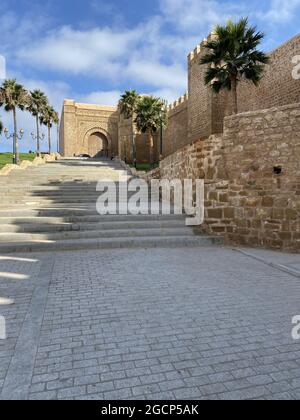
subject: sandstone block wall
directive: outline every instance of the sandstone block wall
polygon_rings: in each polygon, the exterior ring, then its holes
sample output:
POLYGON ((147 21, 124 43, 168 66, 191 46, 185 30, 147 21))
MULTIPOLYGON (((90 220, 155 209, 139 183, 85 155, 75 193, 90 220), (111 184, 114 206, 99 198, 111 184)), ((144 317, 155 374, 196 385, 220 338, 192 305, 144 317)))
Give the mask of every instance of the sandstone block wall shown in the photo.
MULTIPOLYGON (((118 131, 119 143, 119 154, 120 158, 130 164, 134 163, 133 162, 133 147, 132 145, 133 127, 132 119, 126 119, 122 116, 120 116, 119 121, 118 131)), ((150 158, 150 145, 149 138, 148 134, 143 134, 137 133, 137 130, 135 129, 136 154, 136 158, 138 163, 148 163, 150 158)), ((154 135, 154 145, 153 156, 154 162, 158 162, 159 158, 159 133, 154 135)))
MULTIPOLYGON (((270 53, 270 64, 266 65, 264 75, 258 87, 256 87, 251 83, 245 81, 239 84, 238 91, 238 100, 239 112, 243 112, 264 109, 300 102, 300 82, 292 77, 292 72, 295 65, 292 61, 295 56, 300 54, 300 34, 293 38, 281 46, 270 53)), ((222 133, 224 118, 231 114, 232 108, 231 96, 230 92, 224 91, 218 95, 212 92, 211 88, 204 85, 204 77, 207 67, 199 65, 200 59, 206 51, 205 46, 205 40, 188 56, 188 93, 189 97, 188 110, 188 142, 195 141, 200 138, 205 138, 212 134, 222 133)))
POLYGON ((205 138, 212 134, 212 91, 204 83, 205 74, 207 67, 199 65, 199 61, 205 52, 205 47, 204 49, 205 42, 201 42, 196 48, 188 57, 188 93, 189 97, 188 112, 188 128, 187 137, 189 142, 195 141, 200 138, 205 138))
POLYGON ((116 107, 75 103, 75 100, 65 100, 62 112, 60 130, 60 153, 64 156, 71 156, 83 154, 88 154, 89 150, 88 140, 94 133, 102 133, 106 138, 109 145, 109 155, 118 155, 118 126, 119 116, 116 107))
POLYGON ((238 93, 239 112, 251 111, 286 105, 300 102, 300 80, 296 80, 292 76, 293 69, 295 65, 292 61, 293 57, 300 55, 300 36, 299 34, 273 51, 269 54, 270 62, 265 68, 265 75, 257 88, 253 84, 247 83, 243 83, 239 86, 238 93))
POLYGON ((225 119, 224 130, 224 149, 227 174, 230 182, 229 198, 235 212, 235 217, 233 222, 234 230, 228 236, 230 240, 240 243, 269 246, 268 247, 300 250, 300 107, 300 103, 281 107, 247 113, 225 119))
POLYGON ((286 106, 259 111, 245 113, 226 118, 224 122, 224 135, 212 136, 204 140, 200 140, 181 149, 161 162, 161 178, 180 178, 197 177, 205 179, 205 223, 201 229, 207 232, 222 235, 232 244, 254 245, 289 250, 300 251, 300 103, 286 106))
POLYGON ((169 106, 168 112, 168 124, 166 130, 164 130, 163 139, 163 155, 167 156, 173 153, 180 148, 186 145, 188 140, 188 95, 186 94, 169 106))

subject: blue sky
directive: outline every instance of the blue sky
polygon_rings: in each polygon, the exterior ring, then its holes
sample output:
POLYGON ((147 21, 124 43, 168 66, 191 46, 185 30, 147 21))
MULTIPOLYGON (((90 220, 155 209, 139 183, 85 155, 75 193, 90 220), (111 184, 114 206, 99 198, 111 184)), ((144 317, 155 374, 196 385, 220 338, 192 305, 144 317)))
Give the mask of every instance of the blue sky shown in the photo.
MULTIPOLYGON (((112 0, 46 0, 42 2, 35 0, 0 0, 0 19, 1 35, 0 54, 6 57, 7 65, 7 77, 15 77, 29 89, 39 88, 45 91, 53 105, 60 111, 64 98, 71 98, 81 102, 116 104, 120 94, 127 88, 135 89, 141 92, 155 94, 172 101, 184 93, 187 87, 186 56, 210 31, 216 23, 221 23, 230 17, 235 18, 248 15, 251 22, 266 33, 263 49, 269 51, 299 32, 300 8, 300 0, 242 0, 238 1, 218 0, 112 0)), ((22 150, 35 149, 29 133, 35 129, 34 121, 28 114, 19 112, 19 127, 24 128, 26 133, 22 143, 22 150)), ((11 117, 0 108, 0 115, 6 127, 11 128, 11 117)), ((1 136, 0 141, 0 151, 10 150, 11 144, 1 136)))

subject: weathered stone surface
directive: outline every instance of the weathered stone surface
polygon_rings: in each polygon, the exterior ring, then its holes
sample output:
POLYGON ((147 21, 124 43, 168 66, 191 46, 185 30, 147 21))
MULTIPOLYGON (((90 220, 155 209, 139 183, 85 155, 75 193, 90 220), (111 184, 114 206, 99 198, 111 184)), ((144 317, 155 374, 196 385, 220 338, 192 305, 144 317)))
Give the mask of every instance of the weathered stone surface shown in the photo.
POLYGON ((300 109, 300 103, 266 110, 245 113, 226 118, 224 124, 224 136, 212 136, 207 139, 196 142, 181 149, 161 162, 160 169, 161 178, 199 178, 199 173, 204 172, 206 201, 205 202, 205 223, 203 227, 207 232, 223 234, 230 243, 255 245, 299 251, 300 213, 300 165, 299 156, 295 151, 299 141, 296 135, 300 130, 300 121, 293 118, 300 109), (248 144, 253 145, 254 155, 249 159, 248 144), (276 173, 275 168, 281 168, 281 173, 276 173), (286 127, 292 127, 292 131, 286 131, 286 127), (270 126, 273 131, 270 137, 270 126), (256 134, 259 129, 259 138, 256 134), (263 126, 259 125, 263 120, 263 126))
POLYGON ((194 398, 219 399, 232 398, 244 399, 255 398, 276 399, 277 393, 284 390, 289 393, 289 399, 299 399, 299 342, 291 339, 291 317, 299 311, 299 278, 269 266, 270 263, 281 264, 292 270, 300 269, 298 256, 278 252, 254 251, 236 252, 227 248, 179 249, 158 249, 150 251, 145 249, 96 251, 35 254, 21 254, 16 259, 1 255, 1 293, 15 299, 15 306, 1 305, 1 315, 6 317, 8 338, 0 343, 0 398, 14 400, 22 398, 31 400, 60 399, 94 399, 98 400, 133 399, 156 400, 194 398), (26 276, 22 282, 6 277, 5 273, 21 273, 26 276), (249 256, 249 252, 264 261, 258 261, 249 256))

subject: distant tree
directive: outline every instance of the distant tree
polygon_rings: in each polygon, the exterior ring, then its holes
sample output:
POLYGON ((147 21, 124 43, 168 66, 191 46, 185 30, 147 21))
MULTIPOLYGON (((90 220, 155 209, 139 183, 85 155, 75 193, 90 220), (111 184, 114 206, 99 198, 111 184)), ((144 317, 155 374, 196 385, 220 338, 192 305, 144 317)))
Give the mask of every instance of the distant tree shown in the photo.
POLYGON ((48 104, 43 110, 41 115, 40 118, 40 123, 48 127, 48 136, 49 154, 53 153, 52 152, 51 141, 51 131, 53 124, 58 124, 59 120, 59 117, 57 112, 55 111, 53 107, 48 104))
POLYGON ((6 79, 0 88, 0 106, 4 106, 5 111, 12 112, 13 116, 14 133, 13 136, 13 163, 18 164, 20 159, 19 158, 18 129, 17 128, 17 109, 24 110, 29 101, 29 97, 28 93, 25 88, 14 79, 6 79))
POLYGON ((165 104, 165 102, 159 98, 151 96, 142 96, 140 100, 137 105, 135 122, 139 131, 143 133, 148 133, 149 138, 150 150, 150 163, 153 167, 153 154, 154 142, 153 138, 154 134, 167 125, 167 114, 165 104))
POLYGON ((206 44, 207 54, 202 57, 200 61, 200 65, 209 65, 205 78, 205 83, 211 85, 213 90, 218 93, 223 89, 227 89, 232 92, 233 110, 234 115, 238 112, 237 87, 239 82, 243 79, 249 80, 257 86, 263 75, 264 67, 269 61, 269 57, 263 52, 257 49, 264 37, 264 33, 257 31, 257 27, 250 27, 248 23, 248 18, 244 18, 236 23, 230 20, 225 26, 218 25, 215 29, 215 38, 210 41, 206 44))
POLYGON ((40 155, 40 142, 41 138, 40 133, 40 119, 46 107, 49 105, 47 96, 40 90, 35 90, 30 92, 30 99, 29 104, 27 109, 36 119, 37 141, 37 155, 40 155))
MULTIPOLYGON (((119 102, 119 108, 120 114, 124 116, 124 118, 129 119, 129 118, 133 121, 134 121, 136 109, 139 101, 140 99, 140 95, 134 90, 130 90, 132 91, 125 91, 125 92, 121 97, 120 101, 119 102)), ((134 125, 132 123, 132 153, 134 166, 136 167, 136 146, 134 125)))

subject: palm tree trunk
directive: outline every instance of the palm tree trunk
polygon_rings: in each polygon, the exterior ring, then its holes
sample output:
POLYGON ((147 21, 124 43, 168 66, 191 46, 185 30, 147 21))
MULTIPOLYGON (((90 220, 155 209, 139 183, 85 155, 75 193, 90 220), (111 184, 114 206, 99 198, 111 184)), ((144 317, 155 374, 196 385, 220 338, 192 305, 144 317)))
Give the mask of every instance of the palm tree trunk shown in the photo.
POLYGON ((37 114, 36 118, 37 134, 37 156, 40 156, 40 134, 39 119, 39 115, 37 114))
POLYGON ((132 148, 133 164, 135 168, 137 167, 136 150, 136 141, 134 129, 133 128, 132 139, 132 148))
POLYGON ((49 150, 49 154, 51 154, 51 127, 52 126, 48 125, 48 138, 49 150))
POLYGON ((125 135, 124 142, 124 160, 126 164, 127 162, 127 138, 125 135))
POLYGON ((60 150, 60 130, 59 121, 57 124, 57 151, 59 154, 60 150))
POLYGON ((152 169, 154 164, 153 159, 153 146, 154 148, 153 139, 153 135, 151 129, 149 132, 149 139, 150 155, 150 164, 152 169))
POLYGON ((18 140, 17 125, 16 108, 13 108, 13 118, 14 126, 13 145, 13 163, 15 164, 19 164, 19 153, 18 140))
POLYGON ((233 110, 233 114, 237 114, 238 112, 238 107, 237 90, 237 81, 236 77, 233 77, 232 80, 231 91, 232 89, 232 94, 233 110))

